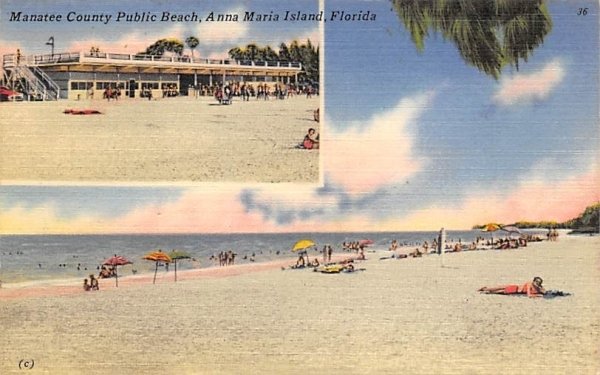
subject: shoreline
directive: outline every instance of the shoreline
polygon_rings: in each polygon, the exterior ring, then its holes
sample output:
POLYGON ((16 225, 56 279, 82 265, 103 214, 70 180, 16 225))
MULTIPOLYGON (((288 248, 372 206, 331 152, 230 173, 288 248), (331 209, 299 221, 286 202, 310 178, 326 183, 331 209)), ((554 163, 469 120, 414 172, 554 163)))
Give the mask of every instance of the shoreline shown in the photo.
MULTIPOLYGON (((87 293, 82 288, 82 282, 85 277, 53 278, 0 284, 0 301, 35 297, 76 295, 87 293)), ((242 263, 226 266, 211 265, 205 268, 178 270, 177 275, 177 282, 203 279, 231 277, 286 268, 295 262, 297 258, 291 256, 283 259, 273 259, 248 263, 242 263)), ((414 250, 415 246, 406 246, 402 245, 394 251, 381 248, 366 248, 367 260, 404 260, 410 262, 420 258, 439 255, 433 252, 423 253, 420 257, 405 256, 414 250), (400 253, 406 257, 399 258, 400 253)), ((138 275, 128 275, 119 276, 119 289, 152 284, 154 272, 146 272, 138 275)), ((466 249, 458 251, 445 250, 442 256, 443 260, 456 254, 465 253, 518 251, 527 251, 529 247, 535 248, 538 244, 549 242, 544 240, 540 242, 529 242, 527 247, 515 249, 500 249, 488 248, 466 249)), ((174 270, 167 272, 160 270, 156 277, 156 284, 175 283, 174 276, 174 270)), ((356 260, 357 253, 353 251, 343 251, 332 254, 332 262, 338 262, 345 259, 352 258, 356 260)), ((104 291, 117 289, 114 277, 99 280, 100 291, 104 291)), ((321 259, 321 252, 308 254, 313 259, 321 259)), ((580 238, 589 238, 589 236, 578 236, 580 238)), ((96 275, 95 271, 89 273, 96 275)))
MULTIPOLYGON (((416 258, 379 260, 388 250, 367 251, 367 260, 357 263, 362 272, 326 274, 309 270, 279 270, 296 262, 293 256, 273 262, 247 264, 177 272, 180 282, 174 283, 173 273, 163 274, 153 286, 151 274, 120 278, 118 290, 113 279, 102 279, 99 292, 84 292, 80 284, 40 288, 13 288, 0 290, 0 323, 5 329, 0 339, 6 361, 0 364, 0 372, 15 372, 21 358, 35 359, 37 371, 52 373, 242 373, 250 368, 257 373, 327 372, 334 374, 363 372, 376 373, 447 374, 470 373, 487 374, 560 373, 595 374, 600 367, 598 359, 600 297, 596 291, 600 275, 600 237, 569 237, 553 242, 544 241, 521 249, 510 250, 457 252, 449 256, 425 256, 416 258), (484 294, 476 291, 483 286, 524 283, 535 276, 543 277, 545 289, 564 291, 570 295, 551 299, 484 294), (140 343, 152 343, 152 350, 140 347, 140 343)), ((334 254, 336 260, 356 255, 342 252, 334 254)))
MULTIPOLYGON (((115 278, 98 279, 100 290, 87 292, 82 289, 82 278, 55 279, 37 280, 13 283, 4 283, 0 288, 0 301, 5 300, 50 296, 61 296, 100 292, 109 290, 120 289, 138 285, 152 285, 154 273, 145 273, 138 275, 119 276, 118 281, 119 285, 117 289, 115 278)), ((204 279, 232 277, 254 273, 274 270, 294 264, 297 258, 290 257, 285 259, 261 261, 250 263, 236 264, 228 266, 214 266, 203 268, 183 270, 177 270, 177 282, 204 279)), ((157 275, 155 284, 174 283, 174 270, 168 272, 160 271, 157 275)), ((338 261, 352 257, 351 253, 338 253, 332 255, 332 262, 338 261)))

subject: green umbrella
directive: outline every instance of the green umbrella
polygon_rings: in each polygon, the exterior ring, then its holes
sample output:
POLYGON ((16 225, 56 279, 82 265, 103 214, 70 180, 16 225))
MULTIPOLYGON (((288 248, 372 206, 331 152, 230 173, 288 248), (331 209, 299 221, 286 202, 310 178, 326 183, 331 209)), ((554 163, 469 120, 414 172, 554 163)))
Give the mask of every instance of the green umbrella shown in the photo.
POLYGON ((191 259, 191 255, 188 253, 184 251, 180 250, 172 250, 169 254, 170 258, 173 260, 175 269, 175 283, 177 280, 177 260, 186 259, 191 259))

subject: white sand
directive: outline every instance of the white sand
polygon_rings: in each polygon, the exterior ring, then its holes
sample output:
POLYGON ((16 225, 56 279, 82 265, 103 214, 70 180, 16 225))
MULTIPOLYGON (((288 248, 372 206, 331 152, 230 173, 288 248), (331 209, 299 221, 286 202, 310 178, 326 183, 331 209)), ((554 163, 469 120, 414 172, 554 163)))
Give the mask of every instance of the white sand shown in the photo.
POLYGON ((267 101, 252 99, 248 102, 236 100, 233 105, 220 105, 212 98, 169 98, 150 101, 139 99, 122 99, 118 101, 73 101, 6 103, 0 103, 0 138, 3 148, 0 157, 0 180, 46 182, 50 181, 77 182, 199 182, 210 181, 255 182, 317 182, 319 178, 319 152, 294 149, 295 145, 301 142, 309 127, 319 128, 313 117, 313 111, 319 107, 319 97, 307 99, 302 95, 285 100, 267 101), (95 109, 101 111, 101 115, 65 115, 64 109, 95 109))
POLYGON ((65 374, 156 373, 164 374, 255 373, 452 374, 595 374, 600 370, 598 351, 600 334, 600 296, 598 292, 600 237, 564 237, 557 243, 536 243, 523 250, 469 252, 412 259, 378 261, 381 254, 368 253, 370 259, 360 264, 367 271, 350 274, 325 275, 303 270, 274 270, 217 278, 195 278, 176 283, 161 280, 156 284, 130 284, 121 288, 66 295, 3 299, 0 289, 0 373, 17 373, 20 359, 35 359, 35 373, 65 374), (482 295, 475 291, 483 285, 526 282, 536 275, 543 276, 547 288, 571 292, 571 296, 546 300, 514 296, 482 295))

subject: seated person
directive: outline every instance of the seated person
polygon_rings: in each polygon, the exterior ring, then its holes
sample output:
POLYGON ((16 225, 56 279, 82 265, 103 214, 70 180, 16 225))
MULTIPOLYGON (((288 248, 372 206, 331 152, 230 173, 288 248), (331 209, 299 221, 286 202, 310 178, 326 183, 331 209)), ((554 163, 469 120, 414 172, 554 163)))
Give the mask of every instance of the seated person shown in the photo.
POLYGON ((500 239, 496 248, 497 249, 508 249, 510 246, 510 244, 508 240, 504 241, 505 240, 500 239))
POLYGON ((99 278, 107 278, 111 277, 110 271, 104 266, 103 265, 99 274, 99 278))
POLYGON ((310 128, 304 138, 302 145, 305 149, 319 149, 319 136, 314 128, 310 128))
POLYGON ((409 256, 414 257, 421 257, 422 255, 422 253, 418 250, 420 249, 416 248, 415 249, 413 252, 409 253, 409 256))
POLYGON ((88 283, 88 279, 86 279, 88 278, 84 279, 83 287, 84 291, 88 291, 91 290, 91 286, 88 283))
POLYGON ((543 296, 546 292, 542 286, 543 280, 539 277, 534 277, 533 282, 528 282, 520 286, 514 284, 491 287, 481 287, 478 291, 488 294, 502 294, 506 295, 515 294, 525 294, 529 297, 536 297, 543 296))
POLYGON ((90 289, 93 290, 99 290, 98 278, 97 280, 94 276, 95 275, 90 275, 90 289))
POLYGON ((300 268, 304 268, 306 265, 303 254, 301 254, 298 259, 296 263, 289 268, 295 269, 300 268))

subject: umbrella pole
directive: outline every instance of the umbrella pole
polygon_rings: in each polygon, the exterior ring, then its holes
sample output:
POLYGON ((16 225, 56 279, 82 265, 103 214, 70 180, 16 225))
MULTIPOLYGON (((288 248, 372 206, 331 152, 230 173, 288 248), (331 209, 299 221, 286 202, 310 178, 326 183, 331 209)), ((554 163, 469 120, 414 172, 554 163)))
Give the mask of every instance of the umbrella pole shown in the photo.
POLYGON ((157 273, 158 263, 159 262, 155 262, 156 266, 155 267, 155 272, 153 282, 154 285, 155 283, 157 273))
POLYGON ((175 277, 175 282, 177 282, 177 260, 174 261, 175 277))
POLYGON ((115 273, 116 283, 116 287, 118 287, 118 266, 115 266, 115 273))

